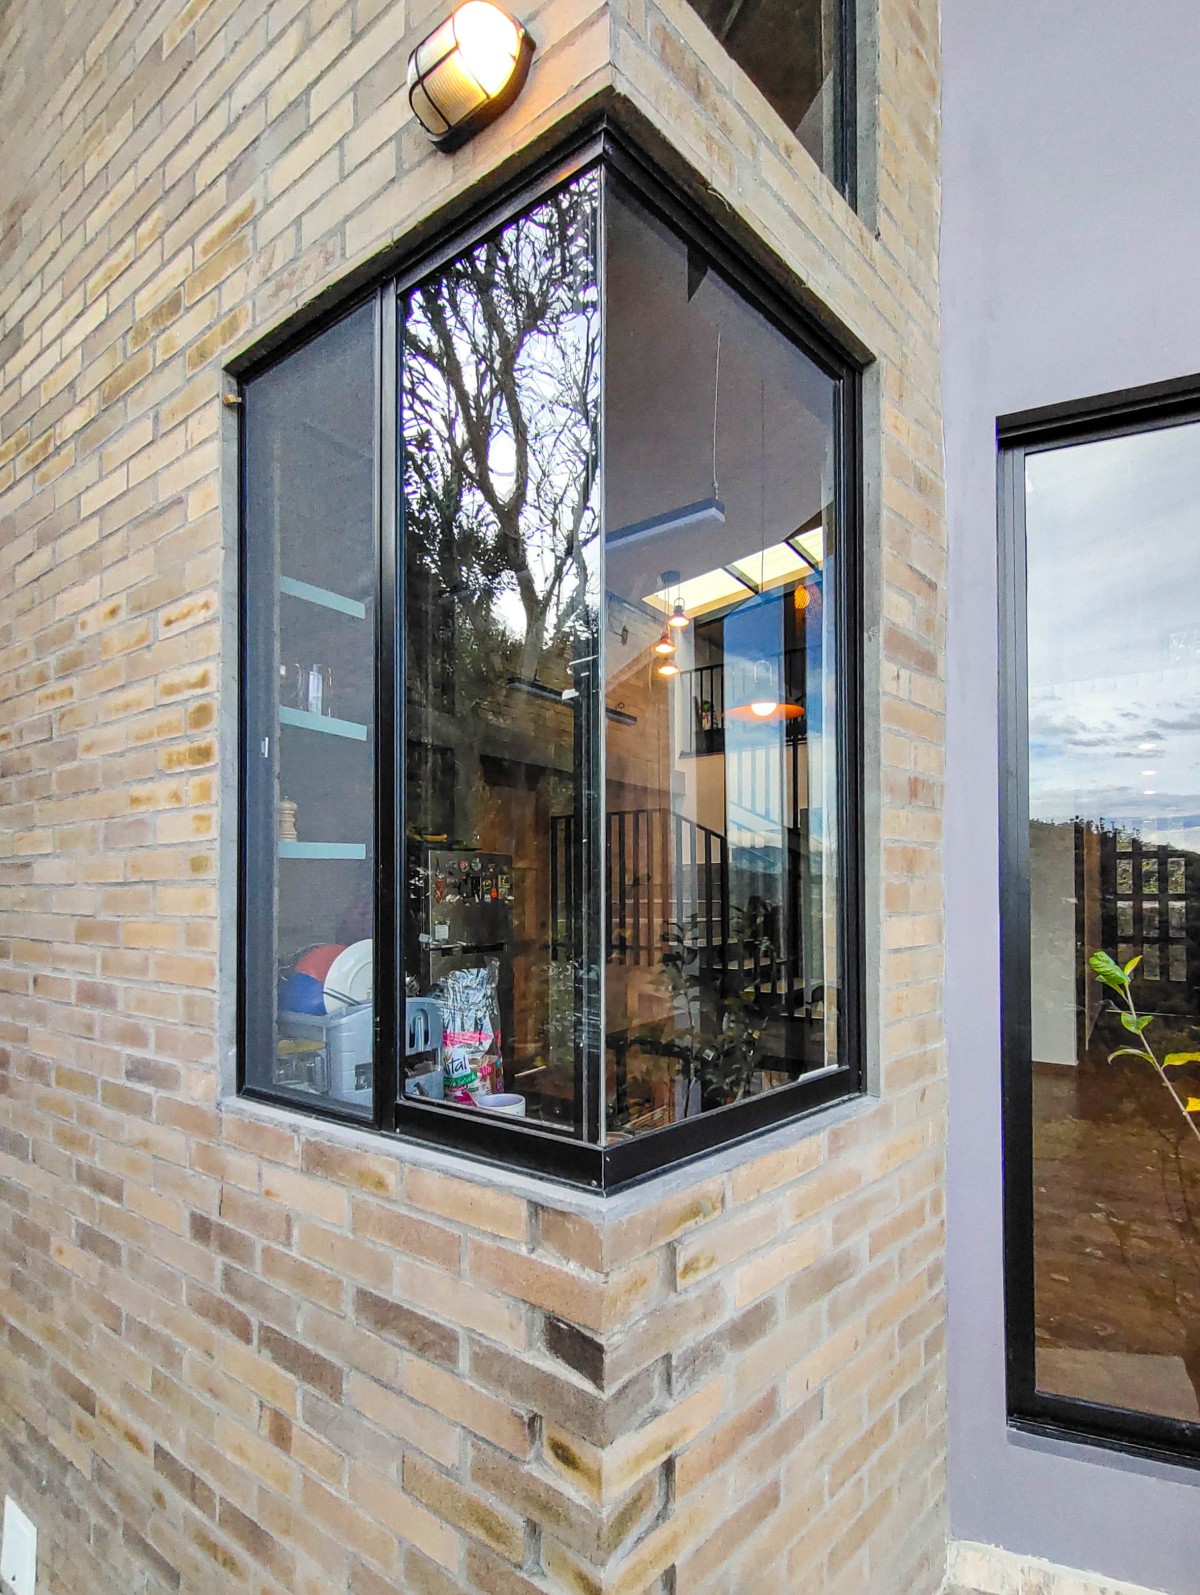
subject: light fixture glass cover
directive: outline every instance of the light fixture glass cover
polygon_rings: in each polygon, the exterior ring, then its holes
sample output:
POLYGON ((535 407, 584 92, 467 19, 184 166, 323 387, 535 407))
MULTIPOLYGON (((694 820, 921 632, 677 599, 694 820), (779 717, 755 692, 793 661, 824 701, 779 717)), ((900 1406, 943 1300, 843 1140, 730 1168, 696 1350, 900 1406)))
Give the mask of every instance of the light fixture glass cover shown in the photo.
POLYGON ((409 59, 407 81, 411 108, 435 144, 446 150, 457 148, 506 109, 515 100, 525 81, 535 45, 522 25, 490 0, 466 0, 414 49, 409 59))

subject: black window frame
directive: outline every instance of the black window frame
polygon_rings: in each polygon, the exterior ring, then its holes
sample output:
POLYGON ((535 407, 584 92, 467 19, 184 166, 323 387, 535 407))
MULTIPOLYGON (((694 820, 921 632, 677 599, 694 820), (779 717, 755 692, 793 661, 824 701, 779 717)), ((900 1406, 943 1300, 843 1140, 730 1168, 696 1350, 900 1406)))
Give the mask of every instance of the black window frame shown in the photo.
POLYGON ((862 1091, 864 1042, 863 825, 862 373, 866 362, 844 344, 772 274, 716 224, 702 198, 701 180, 669 178, 608 112, 466 214, 378 261, 361 286, 308 309, 227 369, 241 387, 370 299, 376 303, 377 459, 376 534, 379 595, 376 645, 375 1046, 373 1113, 316 1104, 309 1095, 256 1085, 247 1071, 247 1049, 256 1044, 245 957, 253 910, 246 866, 252 847, 263 845, 253 749, 263 732, 261 683, 256 682, 247 617, 246 455, 244 405, 239 443, 239 739, 237 1001, 237 1090, 240 1095, 499 1165, 606 1192, 640 1181, 855 1096, 862 1091), (398 1100, 403 991, 398 982, 405 863, 402 766, 405 748, 402 619, 404 610, 399 437, 399 301, 405 292, 536 204, 546 194, 596 165, 618 173, 646 207, 699 249, 746 300, 838 384, 836 521, 840 556, 834 568, 838 655, 839 1023, 839 1064, 758 1096, 606 1148, 521 1121, 398 1100))
POLYGON ((1033 1109, 1030 979, 1029 772, 1025 494, 1025 460, 1030 454, 1200 422, 1200 375, 1009 414, 997 419, 998 619, 999 623, 998 722, 1003 1223, 1006 1404, 1011 1429, 1063 1441, 1081 1442, 1155 1460, 1200 1467, 1200 1424, 1039 1391, 1036 1384, 1033 1109))

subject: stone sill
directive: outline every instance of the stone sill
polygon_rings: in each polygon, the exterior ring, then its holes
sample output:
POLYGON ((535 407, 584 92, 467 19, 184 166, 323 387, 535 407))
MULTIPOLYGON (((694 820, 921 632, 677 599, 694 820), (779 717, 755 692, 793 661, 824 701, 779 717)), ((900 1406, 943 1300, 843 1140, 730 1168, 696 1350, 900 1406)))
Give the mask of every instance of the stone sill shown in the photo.
POLYGON ((1034 1557, 1021 1555, 997 1547, 975 1542, 951 1541, 948 1547, 947 1581, 943 1595, 1163 1595, 1146 1587, 1109 1579, 1102 1575, 1065 1567, 1034 1557))
POLYGON ((684 1164, 676 1165, 627 1189, 609 1195, 439 1148, 411 1139, 352 1126, 239 1095, 227 1094, 217 1103, 222 1116, 269 1124, 307 1139, 393 1159, 401 1166, 428 1170, 492 1190, 502 1184, 504 1191, 538 1205, 596 1221, 615 1222, 632 1217, 691 1190, 695 1186, 724 1176, 838 1126, 870 1117, 880 1106, 877 1097, 861 1095, 798 1118, 772 1130, 706 1153, 684 1164))

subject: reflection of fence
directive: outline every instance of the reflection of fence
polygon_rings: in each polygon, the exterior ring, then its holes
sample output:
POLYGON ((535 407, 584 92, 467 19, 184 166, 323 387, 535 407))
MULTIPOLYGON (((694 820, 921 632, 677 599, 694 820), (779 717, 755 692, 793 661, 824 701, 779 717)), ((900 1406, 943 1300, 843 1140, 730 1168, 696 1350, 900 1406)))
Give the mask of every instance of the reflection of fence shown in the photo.
MULTIPOLYGON (((606 817, 605 881, 607 894, 606 962, 622 965, 659 965, 679 932, 697 952, 700 977, 715 980, 726 976, 782 1002, 787 1013, 804 1000, 802 970, 804 872, 801 833, 793 828, 786 833, 786 860, 762 860, 762 908, 752 922, 745 903, 732 907, 728 840, 723 835, 667 809, 611 810, 606 817), (782 909, 766 902, 779 891, 778 869, 785 871, 782 909)), ((551 953, 556 960, 572 956, 575 916, 574 815, 551 819, 551 953)), ((739 895, 754 896, 754 883, 745 863, 739 868, 739 895)))
MULTIPOLYGON (((1092 985, 1083 962, 1094 947, 1111 948, 1123 964, 1136 956, 1141 960, 1134 974, 1135 985, 1148 984, 1137 1000, 1143 1011, 1159 1011, 1167 1003, 1194 1010, 1193 992, 1200 981, 1200 930, 1194 908, 1200 897, 1200 853, 1143 838, 1134 826, 1116 828, 1075 822, 1077 937, 1080 944, 1079 1007, 1087 1009, 1092 985), (1164 989, 1171 984, 1178 989, 1172 994, 1164 989)), ((1038 828, 1049 833, 1053 828, 1044 824, 1038 828)))
MULTIPOLYGON (((704 948, 717 948, 728 938, 729 902, 726 839, 720 834, 666 809, 610 811, 606 817, 605 874, 608 904, 605 960, 628 964, 661 963, 665 927, 672 922, 694 928, 704 948)), ((566 814, 551 819, 551 952, 554 959, 570 956, 579 906, 576 901, 576 872, 573 862, 575 816, 566 814)))
POLYGON ((609 901, 607 959, 624 964, 648 964, 661 961, 664 925, 686 926, 702 949, 701 957, 727 942, 729 930, 727 839, 715 831, 664 809, 621 810, 607 814, 606 879, 609 901))

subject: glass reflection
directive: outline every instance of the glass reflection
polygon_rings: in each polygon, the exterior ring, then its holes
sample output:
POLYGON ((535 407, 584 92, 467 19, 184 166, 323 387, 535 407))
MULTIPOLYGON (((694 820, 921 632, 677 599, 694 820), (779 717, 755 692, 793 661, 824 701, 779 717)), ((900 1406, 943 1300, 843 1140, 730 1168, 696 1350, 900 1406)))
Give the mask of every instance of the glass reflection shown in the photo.
POLYGON ((833 620, 826 599, 833 568, 834 383, 752 310, 710 267, 613 182, 606 211, 605 494, 605 1130, 608 1141, 643 1133, 771 1090, 835 1060, 837 1006, 833 620))
POLYGON ((1195 540, 1200 426, 1187 425, 1030 454, 1027 460, 1031 1022, 1035 1125, 1036 1374, 1042 1391, 1178 1419, 1200 1418, 1200 994, 1200 632, 1193 602, 1200 559, 1195 540), (1087 963, 1100 950, 1128 965, 1128 992, 1098 983, 1087 963), (1119 1011, 1128 1001, 1146 1024, 1131 1031, 1119 1011), (1130 575, 1133 551, 1152 552, 1130 575))
POLYGON ((402 389, 406 565, 407 881, 405 938, 410 1050, 404 1089, 462 1106, 517 1115, 578 1133, 596 1133, 586 1122, 581 1065, 597 1023, 593 841, 597 751, 595 681, 598 619, 599 313, 595 247, 599 178, 591 173, 565 188, 412 292, 403 306, 402 389))
POLYGON ((252 900, 247 1008, 272 1026, 268 1044, 247 1052, 252 1083, 369 1114, 373 1098, 373 1006, 375 651, 375 313, 368 304, 250 383, 246 388, 247 613, 254 711, 265 734, 249 752, 255 763, 247 774, 262 799, 249 860, 252 900))

